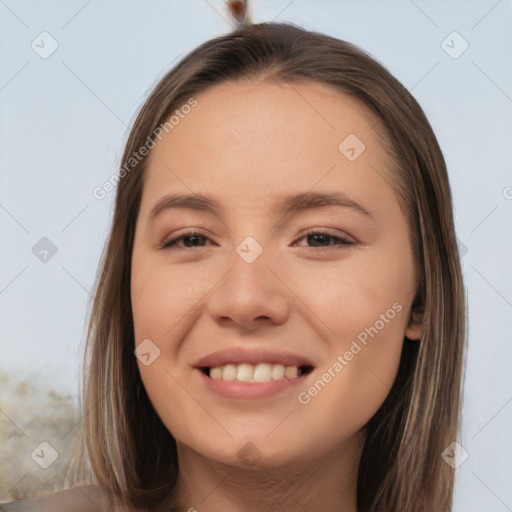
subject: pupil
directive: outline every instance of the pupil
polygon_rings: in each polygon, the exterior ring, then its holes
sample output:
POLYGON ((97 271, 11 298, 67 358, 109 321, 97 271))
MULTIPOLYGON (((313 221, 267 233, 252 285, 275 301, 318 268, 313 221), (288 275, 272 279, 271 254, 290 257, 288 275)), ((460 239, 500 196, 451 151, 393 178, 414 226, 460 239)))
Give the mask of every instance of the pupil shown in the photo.
POLYGON ((196 246, 196 243, 192 243, 192 244, 187 243, 187 241, 193 240, 193 241, 197 242, 199 238, 197 235, 188 235, 184 240, 185 245, 188 246, 196 246))
POLYGON ((324 242, 328 241, 328 236, 323 234, 313 234, 308 236, 309 239, 313 239, 316 242, 320 242, 321 245, 322 241, 324 242))

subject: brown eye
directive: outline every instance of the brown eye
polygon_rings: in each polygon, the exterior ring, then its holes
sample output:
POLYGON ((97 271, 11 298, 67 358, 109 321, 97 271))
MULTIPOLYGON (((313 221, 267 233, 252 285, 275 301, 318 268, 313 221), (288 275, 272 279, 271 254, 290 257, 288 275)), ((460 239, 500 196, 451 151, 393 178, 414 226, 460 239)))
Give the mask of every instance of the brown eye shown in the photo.
POLYGON ((164 241, 161 245, 160 249, 177 248, 181 249, 198 248, 205 247, 200 242, 210 240, 204 236, 197 232, 191 231, 192 232, 185 233, 176 238, 164 241), (178 242, 183 242, 183 247, 178 247, 178 242))
POLYGON ((306 239, 308 243, 307 247, 316 247, 325 248, 333 246, 341 246, 354 245, 355 242, 351 239, 344 237, 339 237, 326 232, 316 231, 309 231, 298 240, 306 239), (334 241, 334 243, 330 243, 330 241, 334 241))

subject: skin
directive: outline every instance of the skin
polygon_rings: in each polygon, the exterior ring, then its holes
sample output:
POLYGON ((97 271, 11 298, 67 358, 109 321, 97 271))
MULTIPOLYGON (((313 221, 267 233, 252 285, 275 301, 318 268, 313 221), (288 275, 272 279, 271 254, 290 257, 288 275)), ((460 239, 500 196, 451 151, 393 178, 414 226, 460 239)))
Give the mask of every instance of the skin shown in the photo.
POLYGON ((390 163, 375 126, 375 119, 359 102, 318 83, 274 84, 263 81, 218 85, 197 96, 198 105, 152 150, 146 174, 135 236, 132 265, 132 301, 136 346, 148 337, 162 351, 149 367, 139 363, 140 375, 155 410, 177 441, 180 468, 179 493, 182 510, 194 507, 199 511, 312 510, 356 512, 356 479, 363 438, 362 428, 383 402, 396 375, 404 336, 418 340, 421 327, 410 322, 410 308, 416 288, 416 275, 406 222, 390 180, 390 163), (244 400, 223 397, 206 390, 190 363, 198 357, 232 346, 275 347, 308 356, 316 367, 302 385, 264 399, 244 400), (299 402, 296 393, 308 390, 366 328, 371 326, 397 302, 402 308, 307 405, 299 402), (342 192, 368 210, 370 217, 347 207, 329 206, 297 212, 286 218, 276 211, 286 195, 310 191, 342 192), (194 193, 214 196, 222 205, 220 215, 180 208, 163 210, 153 219, 150 213, 155 204, 168 193, 194 193), (348 134, 356 134, 367 149, 352 163, 337 148, 348 134), (251 265, 238 255, 235 248, 250 234, 264 250, 251 265), (161 249, 162 242, 185 233, 191 227, 207 238, 181 240, 174 248, 161 249), (351 240, 352 245, 337 245, 336 239, 321 237, 319 242, 304 234, 308 229, 351 240), (250 468, 238 455, 241 449, 254 455, 250 468))

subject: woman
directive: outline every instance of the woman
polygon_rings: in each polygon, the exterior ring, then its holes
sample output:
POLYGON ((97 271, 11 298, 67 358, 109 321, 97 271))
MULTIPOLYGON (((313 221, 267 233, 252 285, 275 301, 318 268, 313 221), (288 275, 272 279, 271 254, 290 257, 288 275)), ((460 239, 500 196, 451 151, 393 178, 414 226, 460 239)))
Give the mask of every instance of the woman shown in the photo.
MULTIPOLYGON (((465 330, 464 296, 446 166, 427 118, 407 90, 371 57, 348 43, 287 24, 251 25, 207 42, 186 56, 154 89, 135 122, 127 142, 119 174, 114 219, 103 262, 89 328, 84 395, 84 433, 95 486, 80 493, 97 492, 96 498, 82 497, 83 510, 94 510, 102 494, 104 510, 254 511, 322 510, 350 512, 451 511, 455 473, 440 455, 457 438, 465 330)), ((8 504, 2 510, 22 510, 8 504)))

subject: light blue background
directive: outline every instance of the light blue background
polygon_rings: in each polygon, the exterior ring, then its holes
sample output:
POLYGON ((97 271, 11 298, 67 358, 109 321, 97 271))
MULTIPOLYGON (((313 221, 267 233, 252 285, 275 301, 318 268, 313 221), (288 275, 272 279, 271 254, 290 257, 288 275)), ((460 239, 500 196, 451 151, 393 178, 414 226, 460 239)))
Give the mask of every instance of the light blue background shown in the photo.
MULTIPOLYGON (((100 202, 91 193, 115 172, 129 126, 150 89, 178 58, 209 38, 231 31, 221 0, 24 1, 0 0, 0 157, 1 173, 0 206, 1 250, 0 287, 1 369, 15 375, 43 374, 59 389, 76 395, 87 308, 111 215, 113 192, 100 202), (56 52, 44 60, 30 47, 33 40, 45 30, 60 44, 56 52), (59 248, 57 253, 48 263, 39 262, 30 249, 45 235, 59 248)), ((511 1, 356 1, 254 0, 252 10, 253 22, 287 21, 358 44, 380 60, 413 93, 429 117, 447 160, 454 197, 457 229, 462 248, 469 309, 469 346, 464 400, 462 444, 470 456, 459 469, 455 512, 512 510, 511 466, 512 384, 509 367, 512 360, 512 273, 510 269, 512 241, 512 6, 511 1), (452 59, 440 45, 451 32, 458 31, 470 46, 458 59, 452 59)))

